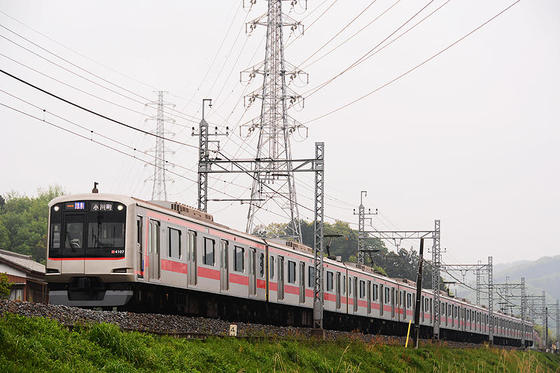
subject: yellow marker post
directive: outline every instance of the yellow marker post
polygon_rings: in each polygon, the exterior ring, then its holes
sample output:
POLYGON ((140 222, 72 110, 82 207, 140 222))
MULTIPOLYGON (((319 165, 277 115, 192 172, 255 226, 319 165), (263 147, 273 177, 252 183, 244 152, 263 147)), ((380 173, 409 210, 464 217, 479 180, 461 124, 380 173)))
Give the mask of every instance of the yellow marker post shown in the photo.
POLYGON ((407 335, 405 346, 406 349, 408 344, 410 332, 412 320, 409 320, 407 335))

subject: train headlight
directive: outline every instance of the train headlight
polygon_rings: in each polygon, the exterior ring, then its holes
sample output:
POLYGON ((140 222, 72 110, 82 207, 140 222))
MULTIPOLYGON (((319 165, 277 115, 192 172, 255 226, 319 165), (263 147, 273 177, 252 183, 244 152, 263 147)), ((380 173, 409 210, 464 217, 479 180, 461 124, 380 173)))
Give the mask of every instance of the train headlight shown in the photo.
POLYGON ((54 206, 53 210, 56 212, 58 212, 60 208, 59 206, 54 206))
POLYGON ((120 211, 122 211, 124 208, 124 206, 120 204, 117 206, 117 210, 120 211))

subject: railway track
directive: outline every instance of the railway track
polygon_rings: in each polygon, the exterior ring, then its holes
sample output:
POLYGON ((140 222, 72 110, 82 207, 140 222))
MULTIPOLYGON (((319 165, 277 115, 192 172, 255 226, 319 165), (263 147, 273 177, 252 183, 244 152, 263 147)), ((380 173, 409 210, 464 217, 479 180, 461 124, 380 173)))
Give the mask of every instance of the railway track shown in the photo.
MULTIPOLYGON (((108 311, 102 311, 55 305, 5 300, 0 300, 0 315, 6 312, 31 317, 44 317, 58 321, 70 329, 78 325, 94 323, 109 323, 117 325, 124 331, 133 331, 184 338, 202 340, 212 337, 230 337, 230 330, 231 322, 217 319, 173 315, 108 311)), ((240 322, 234 324, 237 328, 237 334, 233 337, 256 340, 277 339, 300 339, 304 340, 312 338, 312 330, 308 328, 284 327, 240 322)), ((327 340, 360 340, 371 343, 394 345, 404 345, 404 338, 395 336, 364 334, 357 332, 351 332, 327 330, 325 336, 327 340)), ((473 348, 480 347, 480 344, 450 341, 442 341, 441 343, 449 347, 458 348, 473 348)), ((432 340, 421 340, 421 344, 432 344, 432 340)), ((500 348, 514 349, 512 347, 500 346, 500 348)))

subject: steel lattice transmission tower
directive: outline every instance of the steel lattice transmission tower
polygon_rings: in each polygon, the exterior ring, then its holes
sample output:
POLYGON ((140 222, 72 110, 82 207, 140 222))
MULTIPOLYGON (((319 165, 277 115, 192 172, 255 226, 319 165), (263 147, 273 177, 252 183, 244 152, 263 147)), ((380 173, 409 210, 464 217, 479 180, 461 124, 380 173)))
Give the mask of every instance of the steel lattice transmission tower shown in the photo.
POLYGON ((172 107, 176 105, 164 102, 164 97, 165 91, 157 91, 158 97, 157 101, 153 101, 146 104, 148 106, 157 108, 156 116, 153 116, 147 119, 147 121, 156 121, 156 128, 153 132, 156 136, 156 142, 155 147, 152 151, 154 154, 154 166, 153 175, 147 180, 153 182, 152 193, 151 200, 167 200, 167 181, 166 170, 167 166, 166 155, 170 151, 166 151, 164 137, 171 134, 171 133, 165 130, 165 122, 174 122, 174 120, 165 116, 165 106, 172 107))
POLYGON ((282 210, 289 220, 287 235, 301 242, 301 231, 294 176, 291 165, 288 161, 292 159, 290 137, 303 126, 288 115, 289 107, 303 103, 303 98, 289 88, 289 82, 306 74, 285 61, 283 31, 288 26, 293 32, 301 29, 302 25, 281 12, 283 0, 268 0, 268 9, 266 13, 247 24, 249 30, 253 30, 258 25, 267 26, 265 57, 264 61, 241 73, 242 80, 249 81, 258 75, 263 75, 263 83, 261 87, 247 96, 249 105, 257 99, 261 100, 260 116, 248 124, 249 132, 258 131, 258 141, 256 158, 257 162, 253 172, 254 176, 247 219, 246 231, 250 233, 254 230, 257 216, 264 206, 271 201, 282 210))

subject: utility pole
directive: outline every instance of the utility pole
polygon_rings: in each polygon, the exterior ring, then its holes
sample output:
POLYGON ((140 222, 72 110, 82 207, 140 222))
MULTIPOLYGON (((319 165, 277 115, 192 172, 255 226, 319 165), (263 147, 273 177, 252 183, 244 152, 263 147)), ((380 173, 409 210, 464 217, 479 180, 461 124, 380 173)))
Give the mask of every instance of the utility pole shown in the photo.
POLYGON ((418 268, 417 281, 416 294, 414 315, 415 331, 415 348, 418 348, 418 346, 420 335, 420 316, 421 304, 422 282, 423 262, 424 240, 422 237, 420 241, 419 258, 419 264, 418 268))
POLYGON ((557 352, 560 353, 560 308, 559 301, 557 298, 556 303, 556 328, 556 340, 557 352))
POLYGON ((170 152, 165 150, 165 146, 164 137, 170 133, 165 131, 165 122, 174 122, 174 120, 165 116, 165 107, 168 106, 173 107, 176 105, 164 102, 164 97, 165 91, 157 91, 158 95, 158 100, 147 103, 146 106, 158 108, 156 116, 149 117, 147 120, 156 120, 156 128, 154 132, 156 136, 156 142, 154 151, 154 167, 153 176, 148 180, 153 182, 152 193, 151 200, 167 200, 166 173, 166 165, 167 167, 166 154, 170 152))
POLYGON ((246 230, 249 234, 253 231, 257 217, 266 203, 272 200, 290 220, 287 235, 300 242, 302 238, 294 175, 291 162, 292 157, 290 139, 293 133, 305 128, 288 115, 288 109, 298 103, 303 106, 303 97, 290 89, 288 83, 306 73, 285 61, 283 31, 286 26, 294 30, 302 29, 303 25, 282 12, 282 0, 268 0, 268 9, 266 14, 259 17, 247 24, 248 30, 253 31, 258 25, 266 26, 266 45, 264 62, 242 72, 241 77, 247 76, 249 81, 258 74, 263 76, 263 86, 247 96, 249 105, 257 99, 261 100, 260 116, 248 124, 250 134, 255 130, 258 134, 257 153, 255 159, 258 159, 251 190, 251 202, 248 210, 246 230), (265 188, 265 184, 270 188, 265 188))
POLYGON ((319 331, 323 329, 323 276, 323 265, 324 209, 324 143, 318 142, 316 145, 316 151, 314 164, 315 174, 315 192, 314 215, 314 282, 313 305, 313 328, 319 331))
POLYGON ((494 317, 493 312, 494 301, 493 296, 494 292, 493 277, 493 257, 489 255, 488 260, 488 265, 487 269, 488 277, 488 304, 489 326, 489 342, 491 345, 493 344, 495 328, 494 327, 494 317))
POLYGON ((433 337, 436 341, 440 339, 440 322, 441 318, 440 307, 440 280, 441 258, 440 233, 440 220, 435 220, 434 225, 434 230, 432 252, 432 280, 433 302, 433 337))
POLYGON ((545 306, 544 311, 544 326, 545 348, 545 352, 548 348, 548 307, 545 306))
POLYGON ((371 218, 366 218, 367 215, 377 215, 378 213, 377 208, 373 214, 369 208, 367 213, 363 204, 363 198, 367 196, 367 191, 361 191, 360 198, 360 203, 357 214, 354 208, 353 214, 358 216, 359 221, 358 226, 358 264, 365 265, 366 239, 369 237, 365 231, 365 224, 366 220, 370 220, 370 225, 372 221, 371 218))
MULTIPOLYGON (((480 300, 481 280, 481 272, 480 268, 476 268, 475 272, 476 280, 476 286, 475 284, 476 292, 476 305, 480 306, 480 300)), ((480 265, 480 260, 479 263, 480 265)))
POLYGON ((525 277, 521 277, 521 299, 520 303, 521 309, 522 331, 522 335, 521 339, 522 347, 525 348, 526 332, 525 321, 526 323, 526 313, 527 303, 525 281, 525 277))

